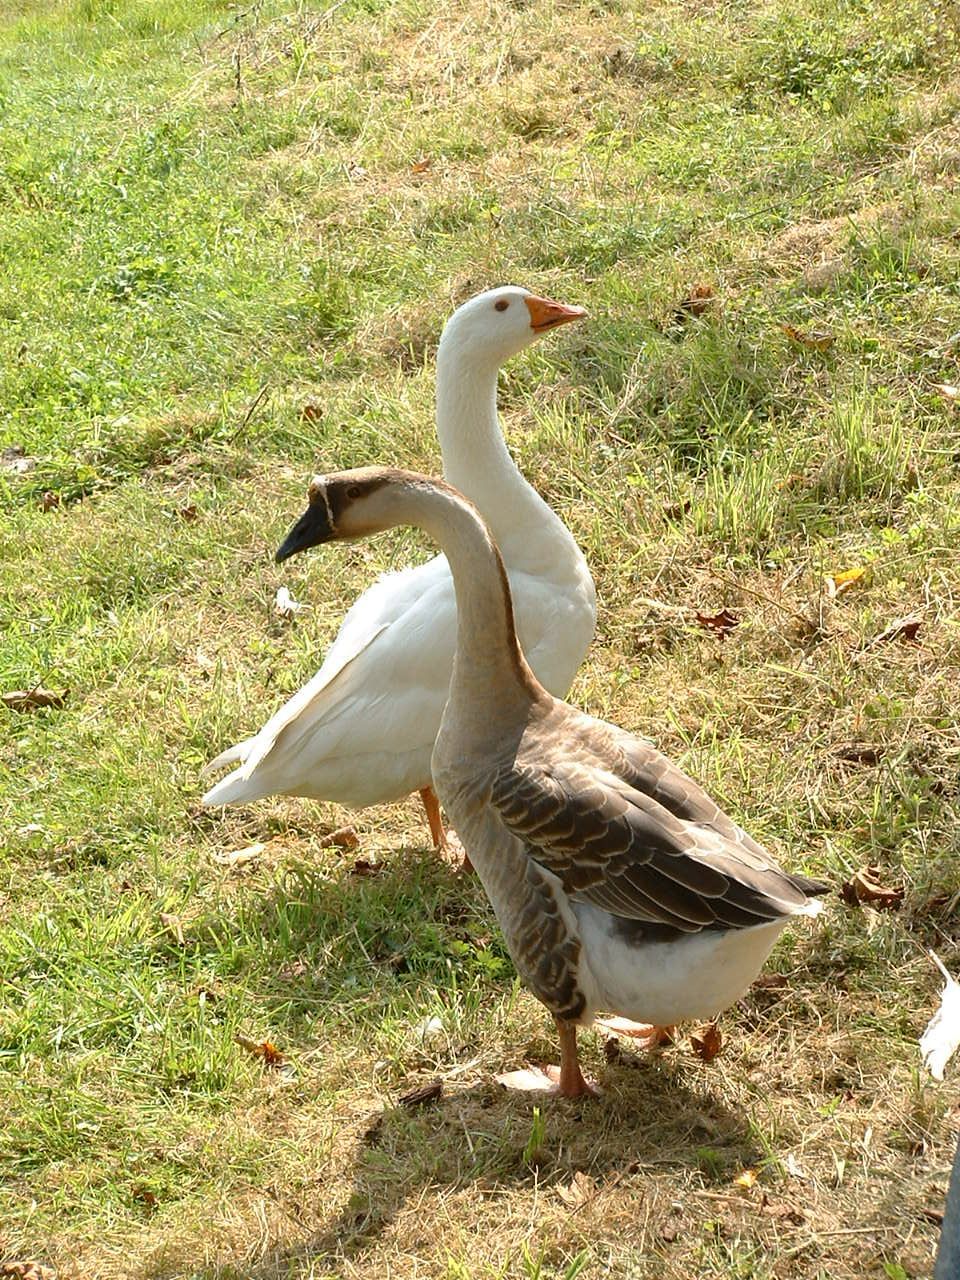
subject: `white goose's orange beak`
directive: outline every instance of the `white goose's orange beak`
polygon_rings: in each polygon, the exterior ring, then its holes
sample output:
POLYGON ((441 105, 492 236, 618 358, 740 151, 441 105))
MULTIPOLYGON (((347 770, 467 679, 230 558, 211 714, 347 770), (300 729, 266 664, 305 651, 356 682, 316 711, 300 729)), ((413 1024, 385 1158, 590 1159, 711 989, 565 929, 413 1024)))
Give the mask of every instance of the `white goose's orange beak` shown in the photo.
POLYGON ((532 329, 538 333, 585 317, 587 313, 584 308, 576 306, 568 306, 550 299, 536 296, 526 296, 524 301, 530 313, 532 329))

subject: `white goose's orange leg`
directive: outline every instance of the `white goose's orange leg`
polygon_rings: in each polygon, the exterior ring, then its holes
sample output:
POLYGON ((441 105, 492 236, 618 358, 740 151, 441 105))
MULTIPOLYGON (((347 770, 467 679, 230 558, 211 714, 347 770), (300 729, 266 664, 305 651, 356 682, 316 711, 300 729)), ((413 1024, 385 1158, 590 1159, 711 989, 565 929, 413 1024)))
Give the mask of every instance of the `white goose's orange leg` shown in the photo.
POLYGON ((419 795, 425 809, 434 849, 439 850, 446 846, 446 838, 438 799, 432 787, 428 786, 419 790, 419 795))
MULTIPOLYGON (((434 849, 441 852, 445 852, 452 849, 455 853, 457 848, 463 849, 458 840, 449 838, 444 828, 438 797, 431 786, 419 790, 419 795, 424 806, 429 826, 434 849)), ((469 857, 464 849, 461 870, 465 872, 473 870, 469 857)))

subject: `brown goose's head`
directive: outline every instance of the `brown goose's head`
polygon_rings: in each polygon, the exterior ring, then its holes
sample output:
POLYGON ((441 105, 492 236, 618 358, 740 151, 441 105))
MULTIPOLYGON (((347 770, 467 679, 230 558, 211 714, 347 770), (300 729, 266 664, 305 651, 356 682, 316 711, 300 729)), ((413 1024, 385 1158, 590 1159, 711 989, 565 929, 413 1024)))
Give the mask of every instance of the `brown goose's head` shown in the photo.
POLYGON ((278 563, 303 550, 330 541, 358 538, 390 527, 394 522, 393 500, 398 493, 428 479, 415 473, 380 467, 369 467, 322 475, 315 475, 309 484, 307 508, 289 531, 274 558, 278 563))

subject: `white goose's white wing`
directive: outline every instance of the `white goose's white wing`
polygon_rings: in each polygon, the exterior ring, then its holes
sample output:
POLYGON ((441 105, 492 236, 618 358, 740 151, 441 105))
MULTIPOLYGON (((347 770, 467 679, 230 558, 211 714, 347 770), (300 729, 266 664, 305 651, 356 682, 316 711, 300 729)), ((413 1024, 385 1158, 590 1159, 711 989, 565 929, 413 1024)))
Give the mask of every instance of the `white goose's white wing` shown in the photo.
MULTIPOLYGON (((222 754, 209 768, 239 760, 243 763, 206 793, 202 803, 212 805, 252 801, 276 793, 333 801, 355 808, 395 801, 431 783, 430 758, 446 701, 456 642, 456 600, 446 557, 438 556, 420 567, 383 576, 352 606, 320 670, 251 738, 222 754)), ((521 642, 534 671, 546 686, 566 691, 589 637, 570 636, 573 629, 585 630, 582 605, 546 582, 522 573, 509 573, 521 642)))

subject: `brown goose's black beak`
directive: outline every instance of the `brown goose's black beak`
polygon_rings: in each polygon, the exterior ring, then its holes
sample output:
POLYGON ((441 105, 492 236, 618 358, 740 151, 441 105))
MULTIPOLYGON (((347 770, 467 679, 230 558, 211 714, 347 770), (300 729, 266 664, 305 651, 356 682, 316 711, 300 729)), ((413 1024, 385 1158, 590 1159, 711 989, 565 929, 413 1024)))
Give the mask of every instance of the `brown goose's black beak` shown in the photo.
POLYGON ((275 555, 276 562, 280 563, 297 553, 327 541, 335 536, 325 496, 321 494, 311 500, 310 504, 290 530, 275 555))

